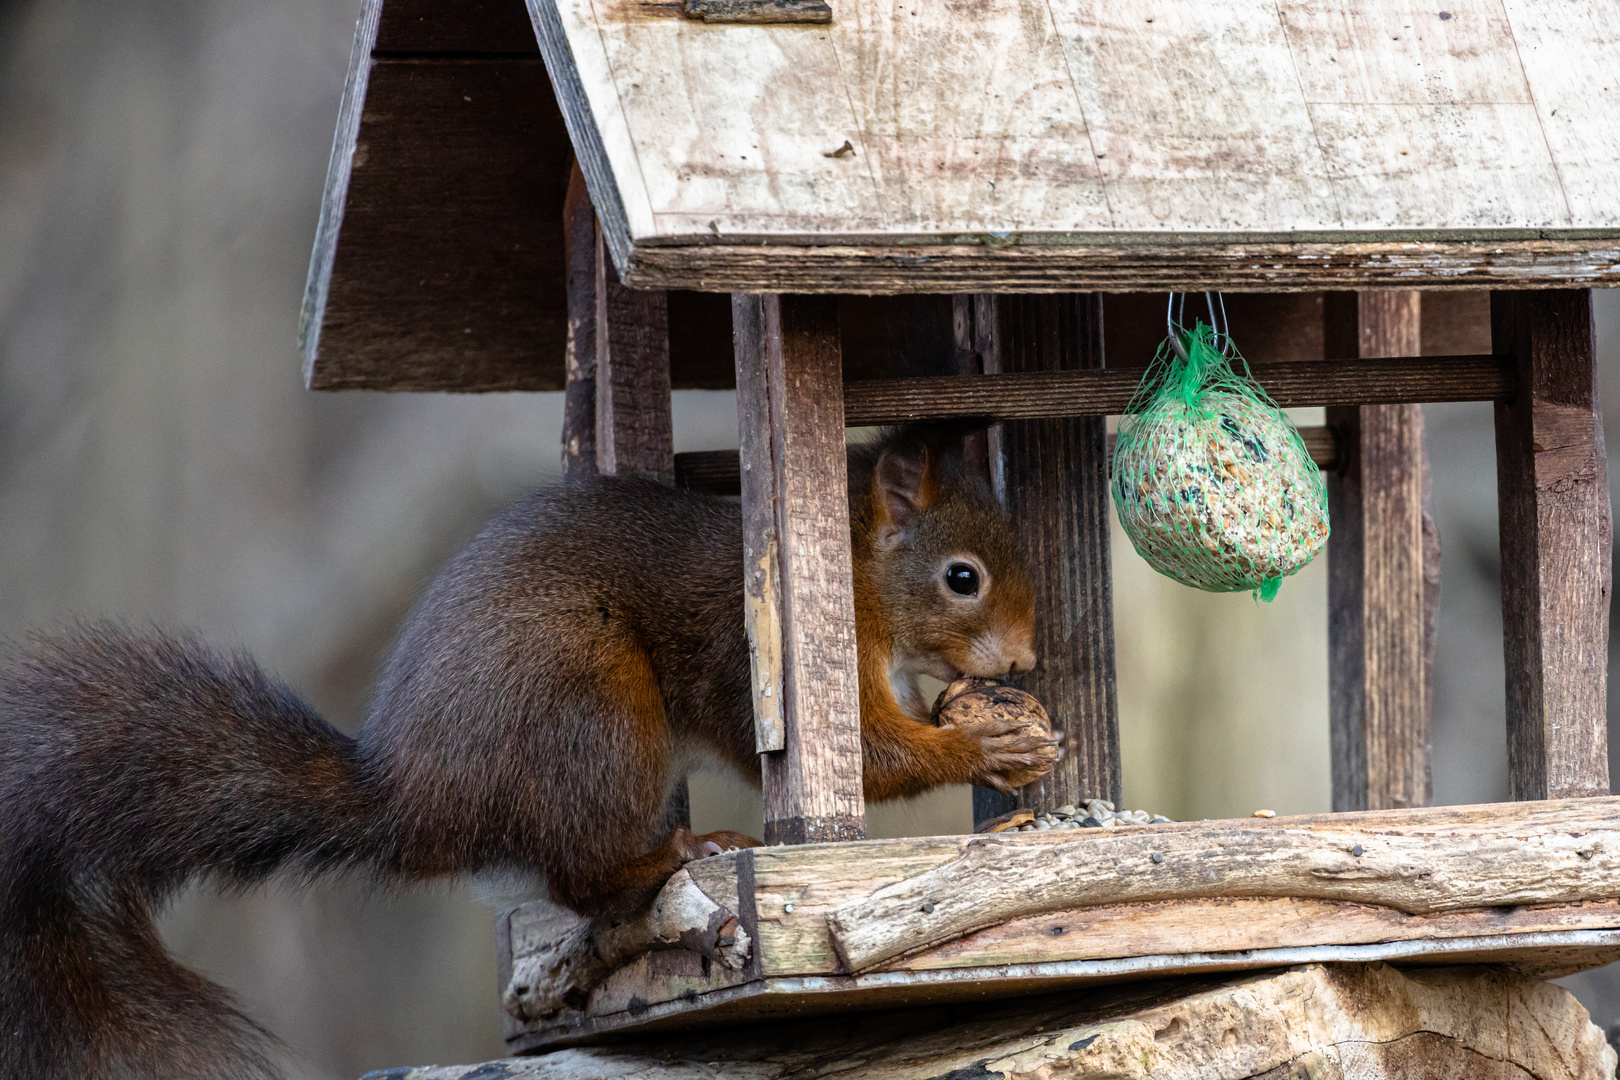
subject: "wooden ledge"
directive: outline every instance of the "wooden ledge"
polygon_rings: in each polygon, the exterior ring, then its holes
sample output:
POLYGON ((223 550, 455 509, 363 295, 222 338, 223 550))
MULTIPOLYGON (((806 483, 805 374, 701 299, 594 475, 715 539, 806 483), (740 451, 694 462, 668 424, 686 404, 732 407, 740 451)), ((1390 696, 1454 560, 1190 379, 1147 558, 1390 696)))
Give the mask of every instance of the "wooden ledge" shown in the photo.
MULTIPOLYGON (((1061 987, 1203 971, 1228 971, 1316 961, 1494 962, 1549 976, 1620 960, 1620 798, 1587 799, 1014 834, 937 837, 754 849, 690 864, 690 877, 717 903, 737 912, 756 947, 742 971, 704 964, 696 953, 666 952, 640 956, 599 986, 585 1009, 507 1029, 514 1049, 573 1044, 620 1031, 679 1028, 765 1017, 1023 994, 1061 987)), ((511 912, 508 922, 513 957, 531 948, 546 909, 532 905, 511 912)))

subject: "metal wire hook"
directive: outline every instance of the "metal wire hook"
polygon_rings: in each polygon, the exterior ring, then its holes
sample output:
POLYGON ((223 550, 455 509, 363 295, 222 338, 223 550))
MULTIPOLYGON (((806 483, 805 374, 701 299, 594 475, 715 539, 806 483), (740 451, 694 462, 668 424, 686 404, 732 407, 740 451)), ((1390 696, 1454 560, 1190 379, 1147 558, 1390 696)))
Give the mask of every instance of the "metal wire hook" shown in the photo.
POLYGON ((1175 355, 1184 362, 1189 359, 1189 355, 1180 335, 1181 317, 1184 313, 1185 301, 1185 293, 1169 292, 1166 319, 1167 329, 1167 338, 1175 355), (1181 302, 1180 312, 1176 309, 1178 297, 1181 302))
MULTIPOLYGON (((1231 343, 1223 292, 1204 291, 1204 295, 1215 342, 1223 355, 1230 355, 1231 343)), ((1180 338, 1184 325, 1186 293, 1170 292, 1168 296, 1166 320, 1168 339, 1175 354, 1184 361, 1188 359, 1188 353, 1180 338)))

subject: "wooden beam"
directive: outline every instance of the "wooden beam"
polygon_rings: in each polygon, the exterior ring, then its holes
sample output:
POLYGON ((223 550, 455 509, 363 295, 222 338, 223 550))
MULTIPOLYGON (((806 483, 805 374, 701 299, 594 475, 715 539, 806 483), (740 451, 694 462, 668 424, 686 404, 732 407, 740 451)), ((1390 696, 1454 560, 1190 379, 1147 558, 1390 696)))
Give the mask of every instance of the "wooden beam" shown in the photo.
POLYGON ((1147 234, 1086 237, 1077 243, 1008 243, 992 234, 981 242, 919 245, 880 238, 851 237, 851 244, 827 243, 825 233, 814 243, 636 243, 625 251, 633 281, 648 287, 884 294, 960 292, 987 289, 1037 293, 1089 289, 1147 291, 1307 291, 1337 289, 1488 289, 1510 280, 1537 288, 1620 284, 1620 242, 1612 236, 1465 241, 1442 238, 1414 241, 1410 234, 1393 239, 1372 232, 1319 243, 1258 237, 1194 243, 1147 234))
MULTIPOLYGON (((632 290, 621 285, 601 246, 600 228, 593 228, 591 271, 593 275, 595 370, 591 389, 595 409, 593 443, 596 470, 607 475, 640 476, 667 484, 675 483, 671 405, 671 384, 667 298, 663 293, 632 290)), ((690 792, 686 776, 673 777, 665 815, 667 826, 690 825, 690 792)), ((582 178, 571 184, 570 226, 583 229, 590 214, 582 178)), ((583 282, 576 287, 574 272, 585 273, 584 255, 570 249, 570 303, 585 301, 583 282)))
MULTIPOLYGON (((1328 477, 1331 533, 1328 550, 1332 805, 1337 811, 1426 805, 1432 798, 1429 746, 1431 623, 1438 589, 1437 536, 1425 524, 1427 470, 1421 406, 1413 404, 1329 406, 1326 417, 1347 451, 1344 467, 1328 477)), ((1331 359, 1409 356, 1421 350, 1421 293, 1328 293, 1324 310, 1326 348, 1331 359)))
POLYGON ((1611 579, 1612 521, 1600 403, 1596 385, 1595 346, 1590 291, 1495 292, 1491 304, 1493 348, 1517 362, 1518 392, 1513 400, 1498 403, 1495 413, 1506 678, 1510 793, 1518 800, 1609 793, 1606 732, 1606 682, 1611 579))
MULTIPOLYGON (((1025 543, 1036 586, 1036 669, 1022 680, 1065 730, 1065 755, 1050 775, 1022 790, 1019 803, 1041 811, 1098 797, 1118 802, 1121 789, 1109 542, 1110 508, 1105 421, 1096 415, 1063 419, 1018 420, 1002 424, 1001 445, 1005 505, 1025 543)), ((1103 367, 1101 301, 1097 293, 995 298, 994 355, 1001 374, 983 379, 1101 373, 1103 367)))
POLYGON ((596 370, 597 245, 595 216, 577 162, 570 180, 563 211, 568 315, 565 354, 565 392, 562 437, 563 472, 566 476, 596 472, 596 370))
MULTIPOLYGON (((862 838, 865 832, 858 682, 837 308, 831 299, 767 295, 739 295, 733 298, 743 488, 744 550, 751 596, 776 569, 775 596, 762 591, 748 607, 751 641, 769 640, 773 617, 781 639, 781 710, 785 749, 762 754, 766 843, 793 844, 862 838)), ((756 717, 760 718, 763 681, 756 665, 756 717)))
MULTIPOLYGON (((675 457, 676 486, 713 495, 734 497, 740 495, 740 467, 735 450, 680 452, 675 457)), ((1339 467, 1341 453, 1337 436, 1327 426, 1305 426, 1298 430, 1313 461, 1324 471, 1331 471, 1339 467)), ((1108 433, 1108 450, 1111 461, 1116 436, 1108 433)), ((989 433, 994 436, 998 433, 993 430, 989 433)))
POLYGON ((621 284, 601 245, 601 234, 598 228, 596 256, 596 449, 598 470, 608 475, 639 475, 668 484, 674 483, 672 419, 670 409, 669 343, 667 299, 662 292, 630 289, 621 284))
MULTIPOLYGON (((1145 367, 1115 369, 1026 372, 945 378, 856 381, 845 388, 845 415, 850 426, 868 426, 947 418, 1042 419, 1122 413, 1140 383, 1145 367)), ((1512 395, 1516 385, 1509 363, 1493 355, 1444 357, 1405 357, 1373 361, 1304 362, 1252 365, 1252 374, 1282 407, 1446 401, 1498 400, 1512 395)))

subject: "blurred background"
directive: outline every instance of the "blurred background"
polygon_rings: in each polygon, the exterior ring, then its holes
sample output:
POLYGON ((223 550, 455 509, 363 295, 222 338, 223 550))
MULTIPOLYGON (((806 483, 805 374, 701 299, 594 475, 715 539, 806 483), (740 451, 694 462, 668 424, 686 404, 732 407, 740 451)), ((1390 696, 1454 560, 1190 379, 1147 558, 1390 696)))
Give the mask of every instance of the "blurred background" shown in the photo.
MULTIPOLYGON (((417 590, 497 505, 559 472, 560 395, 317 395, 302 390, 296 335, 299 305, 359 0, 0 0, 0 635, 13 637, 89 614, 196 627, 220 643, 245 645, 346 729, 358 726, 372 674, 417 590)), ((299 892, 278 885, 227 898, 197 888, 165 914, 163 933, 183 959, 234 990, 249 1013, 283 1038, 294 1075, 327 1080, 389 1065, 464 1062, 501 1056, 491 911, 460 885, 385 896, 342 882, 299 892)), ((1318 564, 1287 582, 1275 604, 1191 591, 1153 574, 1116 532, 1114 555, 1125 804, 1182 819, 1328 809, 1325 572, 1318 564)), ((1436 802, 1483 802, 1506 797, 1494 462, 1489 405, 1428 407, 1436 514, 1444 548, 1433 733, 1436 802)), ((872 812, 873 835, 967 831, 972 821, 965 788, 872 812)), ((731 394, 680 392, 674 401, 677 451, 736 446, 731 394)), ((731 777, 703 778, 694 783, 695 824, 758 830, 758 795, 731 777)), ((1596 294, 1607 424, 1620 431, 1620 292, 1596 294)), ((1605 1027, 1620 1018, 1620 975, 1601 970, 1569 981, 1605 1027)))

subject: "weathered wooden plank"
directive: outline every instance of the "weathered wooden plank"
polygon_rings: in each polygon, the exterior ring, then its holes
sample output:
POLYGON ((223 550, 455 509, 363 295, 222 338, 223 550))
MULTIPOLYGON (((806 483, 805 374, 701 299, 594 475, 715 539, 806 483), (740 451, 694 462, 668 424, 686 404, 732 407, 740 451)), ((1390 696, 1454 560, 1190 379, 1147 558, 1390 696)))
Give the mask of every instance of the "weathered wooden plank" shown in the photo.
MULTIPOLYGON (((932 418, 1043 419, 1121 413, 1140 383, 1144 367, 1042 372, 1008 372, 997 375, 858 381, 844 389, 846 421, 853 426, 900 423, 932 418)), ((1492 355, 1449 357, 1409 357, 1391 360, 1282 363, 1252 366, 1252 374, 1278 403, 1285 407, 1338 404, 1371 404, 1504 399, 1513 393, 1515 384, 1509 363, 1492 355)))
MULTIPOLYGON (((738 496, 740 492, 740 468, 736 451, 724 450, 679 453, 675 455, 676 486, 719 496, 738 496)), ((1298 430, 1313 461, 1323 470, 1330 471, 1338 467, 1340 455, 1337 439, 1332 430, 1324 426, 1306 426, 1298 430)), ((1108 435, 1108 453, 1112 456, 1115 434, 1108 435)))
MULTIPOLYGON (((1022 420, 1003 424, 1000 438, 1005 507, 1017 524, 1035 580, 1038 665, 1022 682, 1043 703, 1065 733, 1064 756, 1050 774, 1020 791, 1020 804, 1043 810, 1096 798, 1119 800, 1121 783, 1117 721, 1109 533, 1110 515, 1106 429, 1101 415, 1060 419, 1022 420)), ((1000 297, 995 301, 994 346, 998 378, 1102 370, 1102 304, 1096 293, 1041 297, 1000 297)))
POLYGON ((391 1071, 389 1080, 468 1080, 498 1076, 519 1080, 616 1080, 630 1075, 685 1080, 835 1075, 853 1080, 991 1076, 1011 1080, 1047 1080, 1052 1077, 1153 1077, 1157 1080, 1275 1080, 1302 1075, 1323 1080, 1466 1077, 1482 1080, 1587 1080, 1612 1074, 1616 1054, 1573 994, 1522 972, 1474 967, 1404 970, 1377 963, 1348 966, 1317 964, 1244 976, 1166 981, 954 1009, 927 1008, 888 1014, 875 1024, 869 1016, 793 1018, 773 1024, 630 1041, 480 1065, 391 1071))
POLYGON ((1101 171, 1108 213, 1092 218, 1088 226, 1130 231, 1241 229, 1267 233, 1352 224, 1343 206, 1337 205, 1296 71, 1291 39, 1274 6, 1258 4, 1155 3, 1151 0, 1112 0, 1094 5, 1064 4, 1052 8, 1090 136, 1085 148, 1101 171))
POLYGON ((1491 298, 1494 348, 1517 361, 1519 382, 1517 396, 1495 407, 1507 699, 1510 791, 1520 800, 1606 793, 1610 790, 1606 738, 1606 687, 1611 579, 1612 522, 1600 405, 1596 385, 1594 332, 1589 292, 1497 293, 1491 298))
POLYGON ((1185 832, 1122 831, 1100 842, 1085 837, 1066 844, 1028 847, 1019 836, 982 837, 968 844, 957 858, 829 912, 826 921, 844 970, 859 973, 1006 921, 1105 902, 1207 899, 1211 897, 1291 897, 1371 904, 1419 915, 1503 906, 1611 900, 1620 896, 1620 827, 1576 830, 1561 822, 1490 835, 1442 838, 1319 828, 1185 832))
POLYGON ((1542 134, 1558 169, 1560 184, 1574 220, 1587 218, 1614 204, 1617 189, 1613 162, 1620 160, 1620 127, 1591 117, 1611 116, 1620 94, 1620 79, 1616 78, 1616 57, 1620 55, 1620 12, 1611 3, 1580 4, 1578 14, 1529 0, 1505 0, 1503 7, 1511 23, 1516 54, 1530 84, 1542 134))
POLYGON ((1336 239, 1323 235, 1228 237, 1168 240, 1150 235, 1122 235, 1074 245, 1018 243, 990 235, 982 243, 897 242, 875 237, 841 237, 839 244, 638 244, 629 251, 626 279, 640 287, 738 291, 790 290, 801 293, 858 291, 874 294, 986 291, 1008 292, 1265 290, 1292 291, 1397 288, 1480 290, 1511 283, 1516 288, 1600 287, 1620 282, 1620 242, 1606 230, 1588 236, 1554 240, 1502 232, 1496 240, 1481 241, 1471 234, 1447 240, 1383 240, 1360 233, 1336 239))
POLYGON ((433 54, 525 55, 539 57, 533 29, 523 4, 517 0, 410 0, 386 0, 376 41, 375 54, 391 56, 433 54))
POLYGON ((903 969, 912 971, 1109 958, 1163 952, 1196 951, 1211 953, 1317 946, 1329 939, 1343 945, 1399 941, 1447 940, 1494 935, 1611 929, 1620 925, 1620 901, 1413 915, 1384 906, 1291 898, 1216 898, 1088 907, 1018 919, 982 930, 902 961, 903 969))
POLYGON ((705 455, 676 455, 677 484, 683 484, 681 460, 707 460, 713 468, 716 458, 722 459, 735 477, 735 493, 741 496, 744 530, 744 614, 749 646, 757 753, 785 751, 786 746, 784 682, 782 564, 775 439, 770 398, 774 382, 766 356, 765 300, 741 295, 733 299, 739 426, 741 449, 736 455, 726 451, 705 455))
POLYGON ((773 609, 780 627, 783 749, 762 755, 766 810, 766 843, 799 844, 864 836, 860 721, 840 360, 836 308, 829 299, 741 295, 734 299, 742 473, 751 479, 743 487, 746 567, 755 571, 760 560, 776 566, 779 585, 774 606, 764 594, 747 610, 754 629, 756 716, 767 679, 760 677, 759 652, 770 631, 760 624, 773 609), (769 474, 769 484, 751 478, 755 471, 769 474))
POLYGON ((562 458, 564 475, 588 474, 597 471, 596 442, 596 371, 597 246, 595 217, 577 163, 571 176, 564 208, 564 239, 567 268, 566 282, 568 319, 565 352, 565 393, 562 432, 562 458))
POLYGON ((359 39, 337 139, 302 319, 306 381, 312 389, 562 389, 566 316, 561 215, 569 166, 561 118, 552 103, 544 69, 534 59, 372 60, 359 39))
POLYGON ((674 477, 667 298, 660 292, 624 288, 602 250, 599 229, 596 257, 596 450, 598 471, 612 475, 638 475, 673 485, 674 477))
MULTIPOLYGON (((840 970, 826 920, 834 911, 867 901, 878 890, 908 880, 918 880, 961 857, 977 840, 971 837, 933 837, 814 849, 772 849, 756 852, 752 863, 758 934, 765 975, 799 975, 840 970)), ((1486 840, 1538 832, 1613 830, 1620 821, 1620 801, 1595 799, 1550 803, 1493 805, 1362 812, 1287 818, 1192 822, 1142 828, 1086 829, 996 835, 1014 844, 1041 849, 1088 843, 1101 844, 1096 858, 1107 860, 1121 843, 1147 844, 1164 854, 1163 843, 1185 844, 1189 850, 1221 849, 1230 842, 1261 843, 1280 828, 1302 834, 1396 836, 1431 845, 1438 851, 1486 840), (1253 833, 1260 841, 1242 839, 1253 833)), ((1139 885, 1110 870, 1093 883, 1098 889, 1121 889, 1097 901, 1098 906, 1115 905, 1139 885)), ((1157 942, 1151 952, 1202 951, 1197 937, 1157 942)), ((1332 924, 1324 924, 1317 943, 1334 942, 1332 924)), ((1200 904, 1206 897, 1196 895, 1176 903, 1200 904)), ((1348 852, 1359 839, 1343 845, 1348 852)))
POLYGON ((1422 313, 1422 355, 1453 355, 1486 353, 1491 351, 1490 321, 1490 292, 1485 290, 1468 291, 1429 291, 1424 293, 1421 307, 1422 313))
MULTIPOLYGON (((1342 810, 1426 805, 1432 791, 1429 760, 1429 662, 1431 594, 1438 586, 1438 566, 1425 558, 1426 471, 1421 405, 1329 406, 1326 418, 1346 448, 1345 466, 1327 478, 1332 532, 1329 541, 1329 663, 1333 807, 1342 810), (1435 575, 1432 587, 1425 570, 1435 575)), ((1421 297, 1417 292, 1329 293, 1325 310, 1329 357, 1408 356, 1421 350, 1421 297)))
POLYGON ((1574 262, 1527 272, 1606 275, 1620 220, 1620 189, 1605 180, 1620 157, 1615 139, 1580 140, 1579 133, 1604 121, 1602 86, 1620 83, 1612 21, 1598 0, 1504 8, 1471 0, 1457 12, 1411 11, 1397 5, 1238 2, 1217 6, 1125 0, 1082 6, 999 0, 977 10, 972 35, 945 5, 857 5, 814 34, 735 26, 720 35, 651 3, 600 7, 581 0, 532 0, 580 144, 615 190, 613 253, 628 281, 704 288, 883 291, 917 289, 925 278, 941 293, 1004 288, 1237 287, 1247 270, 1251 287, 1335 283, 1334 258, 1347 256, 1336 287, 1443 285, 1539 254, 1574 262), (1115 252, 1140 240, 1165 258, 1156 281, 1115 252), (1541 134, 1555 116, 1536 92, 1542 82, 1557 99, 1558 139, 1541 134), (1514 39, 1521 22, 1536 51, 1526 62, 1514 39), (1551 70, 1563 49, 1576 58, 1575 73, 1551 70), (1565 170, 1585 186, 1566 191, 1565 170))
MULTIPOLYGON (((1403 846, 1394 891, 1433 886, 1425 872, 1436 867, 1442 888, 1476 877, 1466 852, 1503 856, 1481 864, 1485 880, 1519 873, 1532 882, 1548 839, 1589 842, 1562 856, 1575 870, 1558 870, 1542 884, 1561 894, 1571 877, 1586 887, 1614 874, 1608 849, 1620 824, 1620 799, 1587 799, 1175 824, 1148 828, 1080 829, 1002 836, 993 841, 1025 854, 1034 868, 1029 884, 1039 889, 1042 865, 1061 873, 1069 851, 1089 848, 1101 873, 1077 875, 1075 888, 1114 891, 1100 903, 1011 919, 903 958, 886 969, 853 976, 841 973, 827 917, 957 864, 986 839, 960 836, 757 849, 691 864, 692 879, 719 904, 734 906, 757 944, 751 983, 721 970, 654 973, 638 961, 615 975, 581 1015, 530 1029, 511 1043, 520 1050, 604 1032, 725 1022, 814 1011, 853 1011, 928 1001, 972 1000, 1161 974, 1254 968, 1318 961, 1510 962, 1558 975, 1620 958, 1620 892, 1583 904, 1571 893, 1550 904, 1504 907, 1487 902, 1460 910, 1414 916, 1385 904, 1274 896, 1222 898, 1197 890, 1182 900, 1121 903, 1140 883, 1122 849, 1150 843, 1148 857, 1196 866, 1229 850, 1238 855, 1285 834, 1357 866, 1329 886, 1353 887, 1363 862, 1385 858, 1376 845, 1403 846)), ((993 875, 974 879, 986 904, 999 899, 993 875)), ((527 907, 514 915, 514 931, 527 920, 527 907)), ((514 936, 515 956, 529 948, 514 936)))

